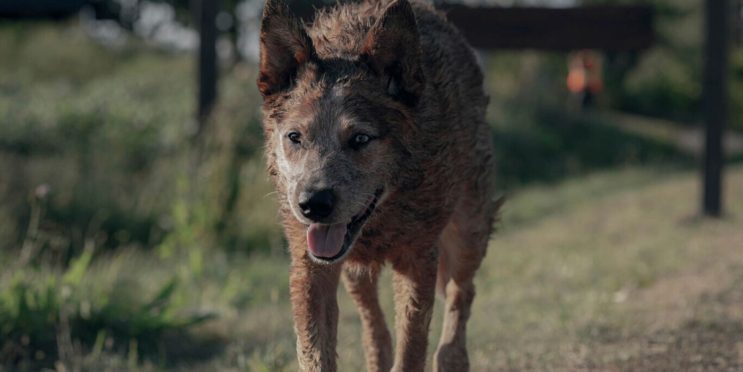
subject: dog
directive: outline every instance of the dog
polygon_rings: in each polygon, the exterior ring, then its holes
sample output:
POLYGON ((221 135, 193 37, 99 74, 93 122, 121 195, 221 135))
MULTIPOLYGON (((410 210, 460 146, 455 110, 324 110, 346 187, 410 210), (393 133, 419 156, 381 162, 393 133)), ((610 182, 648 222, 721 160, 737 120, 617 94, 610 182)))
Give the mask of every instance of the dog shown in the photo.
POLYGON ((266 0, 260 32, 260 58, 257 85, 261 93, 267 169, 278 194, 281 219, 290 250, 290 292, 297 343, 298 365, 302 371, 335 371, 338 310, 336 290, 341 280, 359 308, 367 370, 372 371, 424 371, 428 333, 437 286, 445 298, 444 326, 433 362, 435 371, 467 371, 469 366, 466 344, 466 325, 475 293, 473 278, 485 254, 500 202, 494 198, 494 166, 491 131, 484 118, 488 100, 483 88, 483 76, 475 55, 459 32, 430 4, 415 0, 370 0, 341 4, 318 12, 311 24, 302 23, 281 0, 266 0), (392 266, 395 297, 395 349, 378 301, 377 280, 383 265, 392 266))

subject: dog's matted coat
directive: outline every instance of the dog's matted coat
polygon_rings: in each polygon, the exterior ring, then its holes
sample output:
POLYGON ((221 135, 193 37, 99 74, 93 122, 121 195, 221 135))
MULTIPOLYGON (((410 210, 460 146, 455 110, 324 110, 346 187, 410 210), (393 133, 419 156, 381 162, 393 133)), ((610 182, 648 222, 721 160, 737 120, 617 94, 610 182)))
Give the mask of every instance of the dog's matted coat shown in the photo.
POLYGON ((484 117, 488 100, 482 89, 482 76, 473 52, 459 33, 431 5, 414 0, 370 0, 345 4, 318 13, 310 26, 300 23, 280 0, 266 0, 262 22, 260 73, 257 84, 264 97, 263 110, 268 169, 278 192, 283 223, 291 254, 290 284, 300 369, 307 371, 336 371, 337 287, 341 278, 358 306, 362 321, 367 368, 371 371, 424 371, 427 338, 437 284, 445 299, 444 326, 434 360, 435 371, 467 371, 466 327, 474 294, 473 277, 484 256, 498 206, 494 200, 491 133, 484 117), (377 277, 385 262, 392 266, 395 297, 395 349, 377 298, 377 277))

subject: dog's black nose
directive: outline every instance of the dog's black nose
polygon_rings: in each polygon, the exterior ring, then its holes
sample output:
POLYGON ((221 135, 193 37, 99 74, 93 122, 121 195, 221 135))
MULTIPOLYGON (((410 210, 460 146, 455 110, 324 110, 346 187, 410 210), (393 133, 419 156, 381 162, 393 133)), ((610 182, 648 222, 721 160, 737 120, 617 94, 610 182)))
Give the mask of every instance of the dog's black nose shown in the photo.
POLYGON ((333 191, 330 189, 325 189, 315 192, 302 192, 299 197, 299 206, 303 215, 308 218, 315 221, 329 216, 332 212, 334 207, 335 197, 333 191))

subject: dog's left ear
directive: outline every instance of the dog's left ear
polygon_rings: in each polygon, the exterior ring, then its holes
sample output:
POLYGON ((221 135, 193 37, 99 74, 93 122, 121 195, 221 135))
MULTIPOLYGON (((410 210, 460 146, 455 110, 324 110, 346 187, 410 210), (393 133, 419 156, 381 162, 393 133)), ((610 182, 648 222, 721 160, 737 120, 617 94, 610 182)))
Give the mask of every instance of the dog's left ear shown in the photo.
POLYGON ((260 52, 259 75, 257 83, 260 92, 265 97, 286 89, 290 86, 300 66, 304 64, 314 57, 315 53, 312 42, 301 23, 291 12, 285 3, 281 0, 266 0, 263 13, 260 35, 260 52))
POLYGON ((368 33, 361 54, 361 59, 366 61, 377 74, 383 77, 387 93, 393 97, 409 105, 415 105, 423 90, 425 83, 421 67, 421 54, 418 30, 413 10, 408 0, 396 0, 387 6, 383 15, 372 27, 368 33))

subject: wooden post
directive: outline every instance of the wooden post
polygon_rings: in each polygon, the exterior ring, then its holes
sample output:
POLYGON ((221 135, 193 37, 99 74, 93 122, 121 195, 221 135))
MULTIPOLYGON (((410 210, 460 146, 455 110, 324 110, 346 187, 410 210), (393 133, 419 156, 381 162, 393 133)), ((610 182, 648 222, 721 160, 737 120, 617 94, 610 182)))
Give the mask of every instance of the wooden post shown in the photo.
POLYGON ((719 217, 722 213, 722 184, 724 155, 722 138, 728 114, 728 86, 727 81, 728 73, 729 23, 728 0, 705 0, 705 46, 703 96, 706 131, 705 151, 703 162, 704 181, 703 186, 703 213, 708 216, 719 217))
POLYGON ((194 0, 195 19, 197 20, 200 40, 198 56, 198 109, 197 113, 198 125, 198 133, 202 132, 211 111, 216 100, 217 92, 217 67, 216 44, 217 33, 216 24, 217 0, 194 0))

